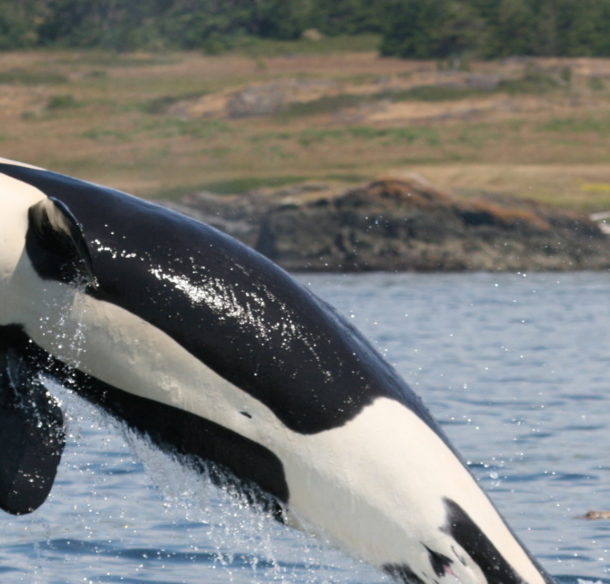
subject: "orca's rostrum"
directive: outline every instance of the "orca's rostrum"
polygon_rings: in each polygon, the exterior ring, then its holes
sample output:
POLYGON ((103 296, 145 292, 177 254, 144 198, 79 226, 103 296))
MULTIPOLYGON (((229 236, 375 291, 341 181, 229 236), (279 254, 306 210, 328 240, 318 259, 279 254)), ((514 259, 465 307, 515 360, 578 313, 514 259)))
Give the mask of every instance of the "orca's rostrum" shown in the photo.
POLYGON ((313 524, 345 549, 380 567, 399 581, 411 584, 432 583, 547 584, 553 581, 526 552, 464 465, 420 400, 360 334, 328 306, 269 260, 214 228, 161 207, 117 191, 0 158, 0 506, 11 514, 29 513, 43 503, 51 489, 64 444, 62 410, 40 381, 41 374, 55 378, 166 450, 178 454, 198 468, 208 468, 213 479, 237 486, 253 503, 265 505, 278 519, 313 524), (78 348, 50 333, 45 323, 60 306, 63 330, 80 330, 78 348))

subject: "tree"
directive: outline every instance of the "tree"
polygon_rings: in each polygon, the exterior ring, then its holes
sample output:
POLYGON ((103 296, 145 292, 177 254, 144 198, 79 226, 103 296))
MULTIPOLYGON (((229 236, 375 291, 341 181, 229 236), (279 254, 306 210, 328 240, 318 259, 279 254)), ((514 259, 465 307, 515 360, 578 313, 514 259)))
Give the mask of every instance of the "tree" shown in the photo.
POLYGON ((484 45, 487 33, 484 21, 468 2, 460 0, 400 0, 394 2, 394 10, 392 10, 392 21, 383 38, 381 48, 382 54, 418 59, 441 58, 439 59, 459 58, 467 54, 479 52, 484 45))
POLYGON ((383 22, 384 10, 387 0, 335 0, 331 3, 327 0, 314 0, 311 4, 308 11, 308 27, 315 28, 329 36, 348 35, 371 32, 381 32, 383 28, 383 22))
POLYGON ((599 0, 598 7, 598 13, 596 19, 591 41, 592 47, 592 54, 596 56, 610 56, 610 0, 599 0))
POLYGON ((327 35, 346 35, 374 32, 383 33, 381 54, 420 59, 458 59, 480 55, 489 58, 506 57, 511 55, 610 56, 610 0, 333 0, 103 0, 0 0, 0 49, 46 46, 95 47, 123 50, 142 48, 184 48, 220 52, 235 46, 244 35, 289 40, 299 38, 306 28, 316 28, 327 35))
POLYGON ((469 56, 478 56, 487 42, 487 31, 485 22, 477 13, 474 8, 465 1, 453 0, 447 4, 445 12, 442 17, 439 27, 435 34, 437 44, 436 49, 437 57, 457 60, 469 56))
POLYGON ((154 26, 154 15, 158 14, 159 4, 156 0, 141 0, 137 3, 126 0, 51 0, 48 4, 48 14, 38 28, 40 44, 79 47, 97 47, 121 50, 133 49, 147 45, 157 33, 154 26))
POLYGON ((383 55, 391 55, 405 58, 426 59, 435 57, 437 50, 437 41, 435 31, 440 25, 447 0, 432 0, 424 2, 417 0, 394 0, 390 5, 389 11, 394 15, 383 37, 380 49, 383 55))
POLYGON ((38 37, 36 23, 37 19, 40 15, 40 3, 33 0, 27 0, 20 2, 14 2, 14 0, 0 0, 0 50, 32 47, 38 43, 38 37))
POLYGON ((256 8, 254 13, 255 25, 253 33, 264 38, 271 38, 285 40, 292 40, 300 37, 305 27, 305 14, 301 8, 302 4, 295 2, 287 2, 284 0, 260 0, 255 3, 256 8))
POLYGON ((514 55, 531 55, 536 53, 536 33, 534 25, 535 19, 531 4, 528 0, 501 0, 497 11, 492 35, 485 52, 487 56, 496 58, 514 55))

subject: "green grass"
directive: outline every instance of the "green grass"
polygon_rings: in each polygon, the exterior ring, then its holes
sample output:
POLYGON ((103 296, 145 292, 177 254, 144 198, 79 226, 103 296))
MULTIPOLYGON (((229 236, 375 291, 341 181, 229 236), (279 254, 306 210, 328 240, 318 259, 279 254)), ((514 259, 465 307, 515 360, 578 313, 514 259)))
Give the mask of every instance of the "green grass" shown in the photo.
POLYGON ((165 95, 143 102, 141 106, 141 110, 147 113, 154 114, 164 114, 172 105, 181 101, 200 98, 209 93, 206 91, 194 91, 196 92, 183 93, 179 94, 165 95))
POLYGON ((150 116, 137 121, 134 132, 145 133, 149 133, 156 138, 189 137, 197 139, 208 139, 215 138, 224 134, 231 134, 233 131, 233 127, 223 120, 213 119, 204 119, 186 120, 179 118, 150 116))
POLYGON ((370 96, 345 93, 333 96, 326 96, 313 100, 302 102, 293 102, 289 104, 276 116, 281 118, 286 117, 316 115, 330 114, 366 103, 370 102, 375 99, 370 96))
POLYGON ((68 94, 63 94, 59 95, 56 95, 50 98, 47 102, 46 106, 46 110, 51 111, 63 110, 76 108, 82 106, 83 104, 75 99, 72 95, 68 94))
POLYGON ((496 91, 504 92, 515 95, 522 94, 543 94, 557 89, 563 86, 568 86, 571 82, 571 69, 567 67, 562 68, 556 72, 549 71, 536 66, 528 66, 520 78, 512 80, 503 80, 497 86, 496 91))
POLYGON ((195 185, 183 186, 170 189, 162 189, 156 192, 152 198, 157 199, 176 199, 186 194, 201 191, 208 191, 220 195, 237 194, 241 194, 258 189, 265 188, 277 188, 304 182, 309 178, 305 176, 268 176, 264 177, 245 177, 226 180, 213 181, 195 185))
POLYGON ((79 134, 80 137, 102 143, 125 143, 130 142, 132 138, 128 133, 105 128, 96 127, 85 131, 79 134))
POLYGON ((357 74, 351 74, 343 76, 338 76, 337 79, 344 83, 349 83, 357 85, 368 84, 377 82, 381 76, 375 73, 361 73, 357 74))
POLYGON ((606 86, 605 82, 602 78, 598 77, 591 77, 588 81, 587 83, 590 90, 595 91, 600 91, 604 90, 606 86))
POLYGON ((301 131, 296 134, 296 138, 299 144, 305 147, 328 140, 340 140, 346 135, 346 130, 339 128, 335 129, 317 128, 308 128, 301 131))
POLYGON ((63 84, 69 81, 68 77, 64 74, 51 71, 33 71, 25 69, 12 69, 12 70, 0 72, 0 84, 36 85, 63 84))
POLYGON ((439 132, 437 128, 425 126, 389 127, 353 126, 347 128, 346 131, 350 137, 358 139, 373 140, 381 140, 383 144, 392 145, 403 144, 412 144, 416 142, 424 142, 432 146, 439 145, 441 140, 439 132))
POLYGON ((97 67, 115 68, 116 67, 126 68, 133 67, 146 67, 164 65, 171 65, 179 63, 181 59, 178 54, 171 53, 169 54, 154 54, 140 55, 132 53, 123 53, 116 51, 82 50, 78 52, 78 59, 58 59, 58 63, 69 65, 78 64, 79 66, 86 65, 97 67))
POLYGON ((281 132, 274 131, 272 132, 263 132, 251 135, 247 138, 250 142, 255 144, 268 142, 272 140, 289 140, 293 138, 294 134, 290 132, 283 131, 281 132))
POLYGON ((489 141, 501 142, 502 140, 507 141, 513 138, 520 128, 510 123, 505 123, 501 126, 492 124, 482 123, 472 123, 456 125, 454 133, 452 135, 445 137, 444 142, 457 145, 461 148, 479 149, 484 148, 489 141))
POLYGON ((274 177, 251 177, 239 178, 221 181, 214 181, 201 185, 202 189, 208 190, 218 194, 238 194, 261 188, 274 188, 281 187, 306 181, 308 177, 302 176, 278 176, 274 177))
POLYGON ((492 90, 477 89, 464 86, 450 85, 429 84, 414 87, 401 91, 387 91, 376 95, 376 99, 388 99, 395 102, 406 101, 440 102, 445 101, 452 101, 466 99, 482 95, 489 94, 492 90))
POLYGON ((544 93, 562 86, 561 76, 556 76, 544 71, 531 71, 527 69, 521 78, 500 81, 495 87, 487 88, 478 88, 455 84, 454 85, 430 84, 415 86, 405 90, 388 90, 371 94, 358 94, 346 93, 330 96, 325 96, 305 102, 292 102, 275 116, 280 119, 293 117, 332 114, 347 109, 366 104, 387 100, 394 102, 412 101, 427 102, 441 102, 463 100, 499 93, 508 93, 512 95, 538 93, 544 93))
POLYGON ((324 176, 323 179, 327 180, 344 182, 345 183, 352 183, 356 184, 371 181, 371 176, 367 174, 347 173, 331 173, 324 176))
POLYGON ((370 94, 355 94, 345 93, 332 96, 325 96, 305 102, 292 102, 276 115, 277 119, 303 116, 331 114, 347 109, 384 100, 388 100, 393 102, 410 101, 437 102, 462 100, 491 93, 492 90, 483 90, 460 86, 426 85, 412 87, 407 90, 386 91, 370 94))
POLYGON ((231 154, 235 150, 233 148, 225 147, 207 147, 202 149, 198 151, 203 155, 208 156, 212 158, 222 159, 226 157, 231 154))
MULTIPOLYGON (((119 129, 106 126, 95 126, 80 133, 78 136, 103 143, 114 143, 141 142, 143 134, 153 139, 169 139, 179 137, 187 137, 197 140, 209 140, 232 134, 233 128, 223 120, 211 119, 186 120, 170 117, 144 116, 133 119, 119 129)), ((210 148, 221 155, 227 152, 226 146, 217 144, 210 148)))
POLYGON ((421 142, 434 146, 440 144, 441 138, 438 128, 423 126, 393 127, 355 126, 347 126, 349 127, 328 129, 324 128, 309 128, 298 132, 295 136, 299 144, 303 146, 309 146, 331 140, 338 141, 348 140, 352 141, 378 141, 383 145, 388 146, 421 142))
POLYGON ((88 79, 94 79, 92 80, 101 79, 107 79, 108 76, 107 71, 98 69, 94 69, 94 70, 87 71, 83 76, 88 79))
POLYGON ((347 52, 377 52, 381 41, 381 36, 373 34, 364 34, 351 36, 324 36, 318 40, 299 39, 286 41, 245 37, 238 41, 230 53, 258 58, 265 57, 273 57, 291 55, 320 55, 347 52))
POLYGON ((587 133, 610 134, 610 117, 601 118, 587 117, 559 117, 551 119, 537 127, 542 131, 562 133, 587 133))
POLYGON ((390 91, 376 94, 375 99, 385 98, 396 102, 403 101, 416 101, 431 102, 454 101, 498 93, 508 93, 514 95, 520 94, 543 93, 556 89, 562 85, 569 83, 561 73, 555 75, 545 71, 527 68, 521 77, 514 79, 506 79, 499 82, 495 87, 485 88, 477 88, 464 85, 453 85, 431 84, 417 86, 401 91, 390 91))

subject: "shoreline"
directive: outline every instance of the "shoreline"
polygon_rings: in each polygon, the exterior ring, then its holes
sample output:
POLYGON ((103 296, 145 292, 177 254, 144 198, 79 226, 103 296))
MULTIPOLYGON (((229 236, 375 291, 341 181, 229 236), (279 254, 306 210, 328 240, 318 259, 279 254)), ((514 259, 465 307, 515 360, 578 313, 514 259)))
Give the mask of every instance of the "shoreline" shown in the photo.
POLYGON ((159 201, 167 206, 203 221, 239 239, 291 272, 367 272, 371 271, 458 272, 476 271, 513 272, 601 270, 610 269, 610 239, 600 225, 584 214, 521 199, 490 194, 473 199, 461 199, 438 189, 419 176, 383 177, 362 186, 345 189, 312 182, 272 191, 257 191, 242 195, 218 195, 208 192, 193 193, 175 201, 159 201))

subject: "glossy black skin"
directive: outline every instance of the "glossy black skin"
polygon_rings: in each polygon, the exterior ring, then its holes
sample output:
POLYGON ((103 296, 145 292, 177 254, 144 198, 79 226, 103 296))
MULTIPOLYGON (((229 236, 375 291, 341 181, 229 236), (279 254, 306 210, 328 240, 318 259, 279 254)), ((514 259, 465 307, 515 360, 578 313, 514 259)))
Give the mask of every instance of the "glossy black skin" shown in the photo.
MULTIPOLYGON (((27 254, 40 279, 73 282, 85 273, 90 282, 85 293, 127 310, 160 329, 208 367, 270 408, 286 427, 301 434, 311 434, 339 427, 350 421, 379 396, 395 400, 414 412, 454 450, 419 398, 356 330, 329 307, 269 260, 216 229, 130 195, 51 172, 0 163, 0 172, 36 187, 53 200, 68 220, 69 230, 58 235, 35 209, 30 211, 26 245, 27 254)), ((264 506, 282 520, 282 503, 289 502, 290 495, 280 459, 267 448, 204 418, 127 392, 64 365, 32 342, 18 323, 0 328, 1 348, 18 358, 23 374, 19 386, 27 388, 39 370, 53 376, 168 451, 185 455, 197 466, 212 462, 212 479, 231 482, 253 502, 264 506)), ((481 567, 491 584, 520 584, 520 579, 482 531, 453 501, 447 500, 447 524, 438 528, 452 535, 481 567)), ((62 424, 54 403, 37 397, 38 411, 52 431, 47 442, 39 432, 33 447, 51 457, 64 446, 58 427, 62 424)), ((414 584, 422 582, 406 563, 382 566, 395 579, 414 584)), ((11 507, 3 503, 3 482, 0 474, 0 507, 12 513, 29 512, 42 496, 11 507)), ((439 578, 454 560, 428 549, 431 565, 439 578)), ((4 376, 0 376, 0 418, 3 413, 3 397, 12 394, 4 376)), ((31 411, 27 408, 17 413, 7 411, 12 423, 25 422, 31 411)), ((50 489, 55 473, 53 468, 48 471, 44 485, 50 489)))
MULTIPOLYGON (((288 428, 307 435, 344 425, 379 395, 397 400, 419 414, 437 433, 442 434, 417 396, 361 336, 329 307, 269 260, 216 229, 130 195, 51 172, 0 163, 2 173, 32 185, 50 198, 67 219, 68 231, 55 231, 38 206, 30 207, 25 245, 27 254, 40 279, 72 283, 83 276, 92 283, 84 291, 93 297, 120 306, 162 330, 208 367, 270 408, 288 428), (187 292, 195 290, 196 302, 187 292)), ((280 459, 267 448, 206 419, 129 393, 65 366, 31 341, 17 323, 0 331, 30 370, 29 377, 43 370, 149 438, 165 450, 189 456, 195 465, 211 463, 252 499, 269 509, 280 519, 282 509, 272 501, 289 502, 289 493, 280 459)))
MULTIPOLYGON (((278 267, 258 253, 211 227, 161 207, 123 193, 46 171, 0 163, 0 172, 30 184, 66 206, 79 224, 89 251, 91 264, 98 286, 87 290, 88 294, 126 309, 165 332, 194 356, 220 375, 270 408, 288 428, 306 435, 342 426, 378 397, 394 399, 411 409, 439 434, 444 436, 421 401, 364 338, 325 304, 278 267), (245 307, 253 316, 249 324, 230 314, 235 307, 245 307), (185 287, 202 293, 194 303, 184 291, 185 287)), ((41 278, 69 280, 74 274, 55 268, 41 242, 41 246, 28 245, 28 254, 41 278)))
POLYGON ((17 515, 31 512, 43 503, 51 490, 65 442, 62 411, 48 392, 37 375, 38 370, 26 356, 22 342, 25 335, 19 333, 18 327, 0 327, 0 508, 17 515))

